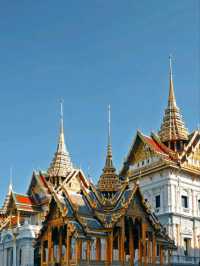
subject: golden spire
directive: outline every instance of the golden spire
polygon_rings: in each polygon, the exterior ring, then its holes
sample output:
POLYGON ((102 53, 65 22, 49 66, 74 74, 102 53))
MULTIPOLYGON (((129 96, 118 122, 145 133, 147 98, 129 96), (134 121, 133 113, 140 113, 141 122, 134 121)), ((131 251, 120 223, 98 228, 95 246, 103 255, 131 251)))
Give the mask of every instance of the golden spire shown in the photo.
POLYGON ((170 55, 169 60, 169 90, 168 105, 166 109, 160 131, 159 130, 159 135, 162 142, 170 144, 170 142, 172 142, 182 140, 184 141, 188 139, 188 131, 183 121, 179 108, 177 107, 174 89, 173 79, 172 64, 172 59, 170 55))
POLYGON ((170 55, 169 58, 169 65, 170 69, 169 73, 170 77, 169 90, 168 105, 168 107, 176 107, 176 102, 174 90, 173 78, 172 65, 172 59, 170 55))
POLYGON ((111 136, 111 114, 110 105, 108 105, 108 137, 107 152, 106 161, 105 166, 103 171, 105 172, 106 171, 111 168, 114 170, 116 169, 113 167, 112 154, 111 136))
POLYGON ((47 172, 48 172, 49 177, 65 177, 69 172, 73 170, 73 167, 69 153, 66 148, 64 136, 64 131, 63 112, 63 103, 61 100, 60 105, 60 129, 58 141, 57 150, 55 154, 52 162, 47 172))
POLYGON ((108 107, 108 137, 107 152, 105 166, 104 166, 102 175, 101 175, 98 183, 98 187, 101 192, 115 192, 119 190, 120 186, 120 181, 118 175, 116 174, 116 170, 114 166, 113 165, 112 154, 111 135, 111 117, 110 104, 108 107))
POLYGON ((10 167, 10 175, 9 188, 9 192, 13 191, 13 184, 12 180, 13 178, 13 174, 12 167, 10 167))

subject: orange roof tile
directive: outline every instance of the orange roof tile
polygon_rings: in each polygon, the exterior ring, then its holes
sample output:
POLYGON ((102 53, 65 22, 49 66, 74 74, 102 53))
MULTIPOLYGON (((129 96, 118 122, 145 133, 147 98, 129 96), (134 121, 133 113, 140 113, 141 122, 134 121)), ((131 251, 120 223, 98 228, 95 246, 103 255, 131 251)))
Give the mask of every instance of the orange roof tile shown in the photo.
POLYGON ((156 152, 163 153, 167 155, 168 155, 161 147, 157 142, 150 137, 144 136, 145 139, 148 143, 149 144, 153 147, 156 152))
POLYGON ((35 205, 33 201, 30 197, 22 195, 16 194, 15 195, 15 196, 17 203, 31 205, 35 205))

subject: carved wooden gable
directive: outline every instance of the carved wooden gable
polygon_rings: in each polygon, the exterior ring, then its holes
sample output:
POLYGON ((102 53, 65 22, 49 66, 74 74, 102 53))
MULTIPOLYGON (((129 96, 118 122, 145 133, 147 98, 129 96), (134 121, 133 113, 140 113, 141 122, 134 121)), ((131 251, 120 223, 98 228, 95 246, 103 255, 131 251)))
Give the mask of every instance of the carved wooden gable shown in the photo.
MULTIPOLYGON (((151 223, 150 223, 148 218, 151 214, 148 212, 144 206, 142 201, 143 199, 140 194, 139 191, 137 191, 134 196, 134 197, 131 202, 128 208, 126 215, 135 219, 136 218, 143 220, 143 222, 147 223, 150 227, 151 225, 151 223)), ((148 204, 147 202, 146 204, 148 204)))
POLYGON ((189 166, 195 167, 200 169, 200 141, 197 141, 199 142, 195 145, 196 146, 191 148, 190 152, 186 153, 186 159, 184 164, 188 165, 189 166))
POLYGON ((15 214, 17 209, 16 204, 13 198, 13 196, 11 193, 9 200, 7 209, 8 213, 10 213, 15 214))
POLYGON ((138 137, 137 143, 136 143, 132 153, 131 154, 130 161, 130 165, 134 165, 136 166, 140 164, 142 164, 139 166, 141 166, 147 162, 149 163, 150 162, 152 158, 158 157, 158 156, 151 148, 151 147, 140 139, 138 137))
POLYGON ((67 181, 65 184, 65 188, 68 190, 74 191, 76 192, 80 191, 81 188, 79 179, 79 175, 77 174, 74 175, 68 180, 67 181))
POLYGON ((60 219, 62 216, 60 211, 54 199, 53 199, 50 204, 49 208, 49 212, 47 218, 46 216, 46 220, 49 222, 53 222, 52 221, 60 219))

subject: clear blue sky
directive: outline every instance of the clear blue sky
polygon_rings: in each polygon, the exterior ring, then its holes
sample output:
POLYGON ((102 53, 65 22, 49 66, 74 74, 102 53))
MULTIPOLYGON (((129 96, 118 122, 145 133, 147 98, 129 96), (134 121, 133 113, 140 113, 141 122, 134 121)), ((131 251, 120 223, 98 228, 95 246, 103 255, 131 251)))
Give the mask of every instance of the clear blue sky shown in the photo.
POLYGON ((159 127, 167 101, 168 89, 168 56, 171 52, 175 56, 174 73, 174 78, 177 101, 182 110, 187 126, 190 131, 196 128, 200 114, 199 96, 200 80, 199 74, 200 68, 199 56, 200 42, 198 34, 200 27, 198 0, 176 0, 170 1, 150 0, 114 0, 32 1, 20 0, 16 1, 1 1, 0 14, 0 105, 0 202, 2 202, 8 187, 10 167, 13 166, 13 177, 14 189, 19 192, 25 192, 33 170, 48 168, 56 148, 59 118, 59 99, 64 98, 65 133, 67 145, 75 165, 82 167, 87 175, 89 166, 93 180, 97 180, 101 172, 105 159, 107 116, 107 105, 111 103, 112 113, 112 140, 115 166, 119 169, 138 127, 147 134, 152 130, 156 131, 159 127))

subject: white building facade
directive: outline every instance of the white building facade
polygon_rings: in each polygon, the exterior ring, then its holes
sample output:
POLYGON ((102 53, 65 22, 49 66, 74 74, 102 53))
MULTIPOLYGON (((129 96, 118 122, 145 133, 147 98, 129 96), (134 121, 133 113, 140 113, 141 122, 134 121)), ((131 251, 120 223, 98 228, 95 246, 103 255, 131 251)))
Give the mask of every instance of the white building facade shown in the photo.
POLYGON ((13 229, 9 229, 1 231, 0 248, 0 265, 3 266, 31 266, 40 265, 38 264, 37 263, 37 256, 34 257, 35 250, 34 245, 34 240, 36 236, 39 231, 40 227, 35 225, 30 225, 26 221, 25 224, 21 226, 18 226, 13 229))
POLYGON ((137 180, 138 181, 146 199, 148 199, 158 217, 167 230, 169 235, 176 242, 177 250, 173 252, 173 257, 172 259, 173 265, 200 265, 200 131, 196 130, 191 133, 189 133, 183 122, 182 117, 176 103, 172 74, 171 61, 170 64, 170 82, 168 103, 160 130, 158 134, 152 133, 149 137, 138 131, 134 140, 123 167, 120 174, 129 178, 130 182, 137 180))

